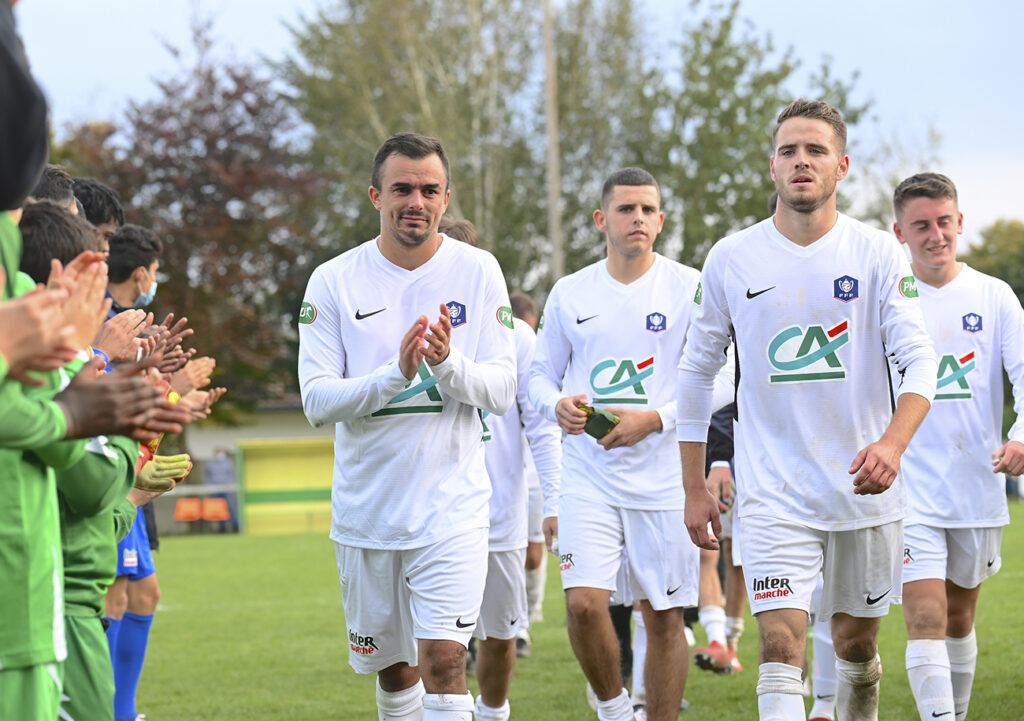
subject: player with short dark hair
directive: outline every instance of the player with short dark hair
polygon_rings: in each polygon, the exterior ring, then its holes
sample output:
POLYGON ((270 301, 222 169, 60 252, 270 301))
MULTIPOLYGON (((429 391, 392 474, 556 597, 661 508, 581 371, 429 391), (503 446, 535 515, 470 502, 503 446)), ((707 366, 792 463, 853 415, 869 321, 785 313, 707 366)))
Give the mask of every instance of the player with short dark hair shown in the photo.
POLYGON ((705 487, 704 448, 711 411, 710 386, 731 340, 735 341, 739 374, 735 428, 736 475, 744 480, 736 509, 742 522, 741 553, 751 609, 758 621, 762 653, 757 690, 760 718, 777 720, 804 719, 803 682, 807 621, 818 573, 824 571, 823 615, 830 619, 837 660, 837 711, 843 719, 876 719, 881 671, 876 641, 880 618, 899 597, 905 499, 899 458, 928 410, 935 388, 936 359, 925 326, 911 269, 895 238, 837 213, 836 188, 849 170, 845 126, 836 109, 822 102, 797 100, 781 112, 775 128, 771 173, 780 197, 774 216, 717 242, 709 252, 695 299, 695 315, 679 370, 680 420, 678 430, 686 496, 686 525, 695 544, 716 549, 721 529, 718 502, 705 487), (899 369, 898 385, 878 384, 888 373, 887 359, 899 369))
POLYGON ((597 230, 603 233, 608 257, 556 282, 547 299, 530 376, 529 400, 565 432, 561 488, 544 485, 545 536, 557 535, 569 635, 573 650, 596 696, 600 721, 632 721, 635 712, 619 668, 619 647, 608 610, 614 592, 616 603, 639 603, 649 632, 645 670, 647 717, 655 721, 677 718, 688 664, 682 607, 697 603, 698 553, 682 536, 683 518, 678 455, 673 439, 675 420, 675 366, 683 347, 691 313, 687 295, 696 289, 698 272, 655 253, 652 247, 665 222, 657 182, 646 169, 626 168, 610 174, 603 186, 600 207, 593 215, 597 230), (589 414, 581 407, 604 409, 605 432, 587 425, 589 414))
POLYGON ((44 168, 39 181, 31 194, 32 198, 36 200, 50 200, 67 209, 74 215, 78 215, 78 207, 73 191, 73 179, 64 167, 59 165, 47 164, 44 168))
POLYGON ((36 282, 45 284, 50 276, 52 259, 57 259, 65 266, 85 251, 95 251, 99 249, 100 237, 98 231, 89 223, 68 211, 66 207, 48 199, 29 203, 24 207, 19 225, 24 239, 21 270, 36 282))
POLYGON ((331 538, 335 543, 349 643, 349 664, 359 673, 376 673, 379 718, 453 721, 471 718, 474 702, 465 681, 466 646, 479 617, 487 566, 490 486, 484 464, 480 411, 504 414, 515 400, 515 355, 507 291, 497 262, 491 254, 436 232, 449 200, 449 166, 439 141, 412 133, 390 137, 376 153, 369 196, 380 215, 380 235, 319 266, 310 278, 299 317, 299 377, 305 414, 313 426, 336 425, 331 538))
POLYGON ((86 219, 98 228, 107 239, 120 227, 125 224, 125 215, 118 196, 113 189, 93 177, 74 178, 73 185, 73 190, 75 197, 83 206, 86 219))
POLYGON ((907 449, 903 464, 907 482, 908 508, 904 537, 903 576, 903 609, 909 638, 906 653, 908 679, 922 719, 966 717, 978 655, 974 621, 981 583, 1000 570, 1002 527, 1010 522, 1002 473, 1021 475, 1024 467, 1024 310, 1012 288, 1004 281, 976 271, 956 258, 958 237, 964 228, 955 185, 944 175, 930 172, 913 175, 899 184, 894 193, 895 234, 909 250, 926 323, 939 355, 938 386, 933 407, 907 449), (1005 443, 1002 438, 1004 368, 1012 386, 1016 418, 1005 443))

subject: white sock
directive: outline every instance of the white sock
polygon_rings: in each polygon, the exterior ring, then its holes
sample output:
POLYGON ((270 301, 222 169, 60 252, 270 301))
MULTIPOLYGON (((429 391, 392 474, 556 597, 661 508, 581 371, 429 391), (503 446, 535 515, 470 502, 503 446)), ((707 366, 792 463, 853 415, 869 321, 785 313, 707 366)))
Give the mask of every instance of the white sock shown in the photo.
POLYGON ((422 721, 473 721, 474 700, 472 694, 425 694, 423 698, 423 712, 422 721))
POLYGON ((909 683, 920 715, 923 721, 930 721, 948 715, 947 721, 953 721, 954 713, 953 692, 950 673, 950 664, 945 642, 941 640, 924 639, 908 640, 906 652, 906 665, 909 683))
POLYGON ((872 660, 865 662, 853 662, 836 657, 836 702, 837 716, 844 721, 878 721, 879 689, 882 669, 880 659, 877 654, 872 660))
POLYGON ((946 637, 945 641, 950 665, 952 686, 956 717, 961 720, 967 713, 976 668, 978 651, 977 642, 973 626, 970 633, 962 638, 946 637))
POLYGON ((475 703, 475 718, 479 721, 508 721, 510 717, 510 706, 507 699, 500 708, 493 708, 485 705, 482 699, 482 697, 478 696, 475 703))
POLYGON ((542 553, 542 558, 539 568, 525 571, 529 624, 533 624, 543 620, 543 602, 545 594, 546 571, 548 552, 542 553))
POLYGON ((633 714, 632 703, 628 691, 624 688, 618 697, 605 701, 597 700, 597 712, 599 721, 633 721, 634 716, 633 714))
POLYGON ((423 717, 423 699, 425 690, 421 679, 413 687, 395 692, 387 692, 382 689, 378 678, 376 686, 376 698, 379 721, 420 721, 423 717))
POLYGON ((726 618, 724 609, 720 606, 711 605, 700 608, 698 612, 698 618, 700 623, 706 632, 709 644, 716 641, 722 646, 726 646, 726 637, 725 628, 726 618))
POLYGON ((824 718, 833 719, 835 711, 836 677, 836 660, 831 633, 831 621, 817 619, 814 625, 812 686, 814 702, 809 718, 824 718))
POLYGON ((632 700, 633 705, 646 705, 646 695, 644 681, 644 669, 646 658, 647 637, 645 624, 642 613, 638 610, 633 610, 632 617, 634 624, 633 643, 632 687, 633 691, 632 700))
POLYGON ((802 669, 783 663, 769 662, 760 664, 757 688, 759 716, 760 721, 804 721, 806 717, 802 695, 803 684, 801 679, 802 669))
POLYGON ((734 647, 738 646, 738 641, 744 629, 744 619, 740 617, 725 616, 725 634, 727 645, 734 647))

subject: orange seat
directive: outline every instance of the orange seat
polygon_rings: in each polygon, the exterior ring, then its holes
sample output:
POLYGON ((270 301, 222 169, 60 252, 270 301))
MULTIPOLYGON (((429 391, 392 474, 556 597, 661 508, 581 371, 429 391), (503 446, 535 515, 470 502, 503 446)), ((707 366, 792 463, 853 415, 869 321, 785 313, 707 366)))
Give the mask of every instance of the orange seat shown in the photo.
POLYGON ((201 511, 200 500, 196 498, 179 498, 176 503, 174 517, 176 521, 187 522, 192 522, 200 520, 201 516, 201 511))
POLYGON ((231 517, 227 503, 224 498, 204 498, 202 502, 202 507, 201 516, 204 521, 229 521, 231 517))

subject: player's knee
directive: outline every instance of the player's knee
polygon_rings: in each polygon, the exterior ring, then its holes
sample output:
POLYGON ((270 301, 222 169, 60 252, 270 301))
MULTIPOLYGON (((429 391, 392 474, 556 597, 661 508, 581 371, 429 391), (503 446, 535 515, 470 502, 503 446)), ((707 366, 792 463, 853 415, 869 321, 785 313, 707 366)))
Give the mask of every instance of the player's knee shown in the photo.
POLYGON ((968 608, 950 609, 946 620, 946 624, 943 630, 944 634, 958 638, 968 635, 974 626, 975 616, 975 608, 968 608))
POLYGON ((800 647, 794 634, 787 626, 781 624, 767 629, 762 627, 760 635, 761 643, 761 650, 763 662, 782 663, 793 663, 800 654, 800 647))
POLYGON ((589 625, 608 615, 608 603, 606 599, 598 599, 594 595, 581 592, 574 592, 574 588, 568 590, 566 597, 567 614, 571 623, 584 626, 589 625))
POLYGON ((912 614, 907 616, 907 629, 909 638, 942 638, 946 632, 946 614, 942 604, 933 602, 917 604, 912 614))
POLYGON ((539 568, 542 562, 545 549, 543 543, 529 543, 527 549, 525 567, 526 570, 535 570, 539 568))
POLYGON ((421 646, 420 669, 427 691, 431 693, 441 693, 460 692, 465 685, 466 648, 456 641, 435 641, 421 646))
POLYGON ((138 581, 129 583, 128 610, 133 613, 147 615, 154 613, 159 603, 161 591, 154 575, 138 581))
POLYGON ((877 645, 875 637, 871 635, 847 636, 838 638, 834 635, 833 639, 836 656, 847 661, 861 663, 869 661, 877 655, 877 645))

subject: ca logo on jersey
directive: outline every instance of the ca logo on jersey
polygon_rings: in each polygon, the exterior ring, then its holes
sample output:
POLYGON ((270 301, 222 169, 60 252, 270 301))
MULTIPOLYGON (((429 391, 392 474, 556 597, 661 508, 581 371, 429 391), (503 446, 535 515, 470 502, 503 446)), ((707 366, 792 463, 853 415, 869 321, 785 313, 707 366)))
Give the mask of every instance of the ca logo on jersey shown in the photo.
POLYGON ((782 331, 773 338, 768 347, 768 358, 774 368, 782 372, 770 375, 770 384, 780 383, 843 380, 847 375, 836 352, 851 340, 847 320, 827 330, 822 325, 810 325, 805 330, 796 325, 782 331))
POLYGON ((593 402, 609 404, 631 404, 646 405, 648 401, 643 382, 654 374, 654 356, 638 362, 629 359, 621 360, 607 359, 596 364, 589 375, 593 397, 593 402), (614 395, 626 392, 627 395, 614 395))
POLYGON ((421 362, 416 377, 406 385, 405 389, 389 401, 385 407, 371 414, 371 417, 381 417, 399 415, 435 413, 441 413, 443 409, 443 401, 435 379, 425 362, 421 362))
POLYGON ((487 417, 492 414, 486 410, 481 410, 480 415, 482 426, 482 441, 487 442, 493 440, 492 432, 487 422, 487 417))
POLYGON ((976 368, 975 353, 972 351, 959 358, 952 354, 946 354, 941 357, 938 367, 938 379, 935 400, 959 400, 972 398, 972 393, 967 375, 976 368))

